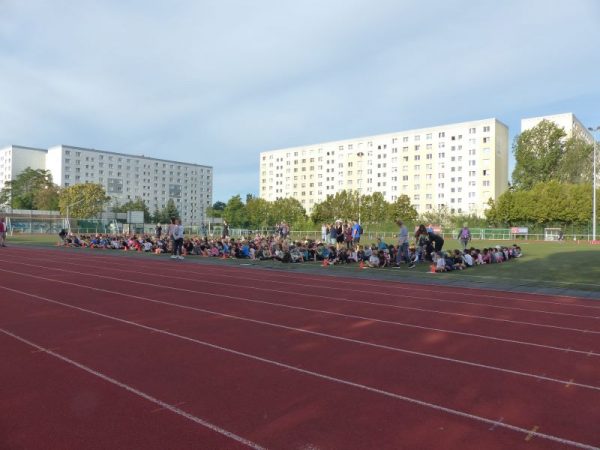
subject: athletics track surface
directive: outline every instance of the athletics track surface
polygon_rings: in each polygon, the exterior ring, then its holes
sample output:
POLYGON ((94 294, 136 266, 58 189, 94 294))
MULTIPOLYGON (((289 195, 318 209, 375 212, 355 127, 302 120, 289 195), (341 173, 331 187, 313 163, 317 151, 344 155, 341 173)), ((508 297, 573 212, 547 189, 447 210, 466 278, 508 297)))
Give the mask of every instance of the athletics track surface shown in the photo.
POLYGON ((596 448, 600 446, 600 303, 594 300, 290 273, 171 260, 121 257, 102 251, 20 248, 15 246, 0 250, 0 449, 216 449, 261 448, 310 450, 329 449, 522 449, 596 448))

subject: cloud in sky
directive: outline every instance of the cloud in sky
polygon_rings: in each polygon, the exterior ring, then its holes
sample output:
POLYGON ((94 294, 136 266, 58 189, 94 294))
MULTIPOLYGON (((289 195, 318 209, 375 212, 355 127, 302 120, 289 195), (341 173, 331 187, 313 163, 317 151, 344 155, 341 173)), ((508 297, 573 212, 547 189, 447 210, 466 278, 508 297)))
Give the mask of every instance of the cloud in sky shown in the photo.
POLYGON ((215 169, 214 200, 226 200, 232 195, 258 192, 258 155, 260 151, 483 118, 496 117, 510 126, 511 135, 518 133, 521 117, 572 111, 587 125, 600 124, 600 86, 597 81, 600 67, 600 4, 593 0, 505 2, 431 1, 424 4, 410 1, 243 1, 199 2, 183 0, 154 5, 143 1, 66 2, 0 0, 0 143, 46 147, 60 143, 212 165, 215 169))

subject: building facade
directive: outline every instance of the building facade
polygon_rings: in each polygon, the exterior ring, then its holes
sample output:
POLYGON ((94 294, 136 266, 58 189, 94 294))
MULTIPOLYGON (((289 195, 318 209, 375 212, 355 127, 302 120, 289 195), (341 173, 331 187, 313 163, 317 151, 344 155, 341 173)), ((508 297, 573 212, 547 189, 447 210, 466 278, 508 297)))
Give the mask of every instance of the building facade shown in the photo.
POLYGON ((579 120, 573 113, 563 113, 561 114, 551 115, 529 118, 525 118, 521 120, 521 132, 534 128, 537 125, 543 120, 547 120, 554 123, 559 127, 564 129, 567 138, 574 136, 578 136, 590 144, 594 144, 594 139, 592 134, 579 120))
POLYGON ((5 166, 9 164, 13 178, 27 167, 46 169, 50 171, 54 182, 61 187, 66 187, 81 183, 97 183, 103 186, 112 203, 122 204, 139 198, 143 200, 151 212, 162 209, 169 199, 173 199, 184 223, 191 224, 205 222, 207 208, 212 205, 213 185, 213 168, 208 166, 153 158, 64 145, 57 145, 46 150, 12 146, 1 151, 13 150, 5 155, 5 166))
POLYGON ((483 215, 490 199, 497 199, 508 187, 508 127, 494 118, 426 128, 264 152, 260 153, 260 197, 270 201, 280 198, 291 197, 298 199, 309 214, 315 204, 321 202, 329 195, 343 190, 356 191, 362 196, 381 191, 387 202, 394 202, 400 195, 407 195, 418 212, 423 213, 445 207, 452 213, 483 215))
POLYGON ((28 167, 35 170, 41 169, 45 169, 46 161, 46 150, 38 148, 11 145, 0 149, 0 190, 4 188, 6 182, 12 180, 28 167))

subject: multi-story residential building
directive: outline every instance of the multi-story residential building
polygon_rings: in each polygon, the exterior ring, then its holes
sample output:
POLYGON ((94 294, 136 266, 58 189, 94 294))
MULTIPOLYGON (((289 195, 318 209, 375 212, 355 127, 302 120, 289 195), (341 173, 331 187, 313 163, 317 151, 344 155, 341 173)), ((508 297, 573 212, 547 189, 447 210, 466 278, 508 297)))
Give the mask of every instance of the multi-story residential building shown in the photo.
POLYGON ((573 136, 577 136, 583 139, 590 144, 593 144, 594 140, 592 133, 583 125, 573 113, 564 113, 560 114, 528 118, 521 119, 521 132, 528 130, 536 126, 543 120, 547 120, 554 123, 558 126, 563 128, 566 134, 566 138, 569 138, 573 136))
POLYGON ((293 197, 299 200, 308 212, 328 195, 343 190, 355 191, 364 196, 380 191, 388 202, 393 202, 401 195, 407 195, 419 213, 446 207, 453 213, 482 215, 490 199, 496 199, 508 188, 508 127, 495 118, 440 126, 263 152, 260 155, 260 197, 270 201, 286 197, 293 197))
POLYGON ((14 179, 19 174, 28 167, 35 170, 40 169, 45 169, 46 155, 47 150, 36 148, 11 145, 0 149, 0 190, 4 188, 5 183, 14 179))
POLYGON ((184 223, 201 222, 205 221, 207 208, 212 205, 212 167, 135 155, 62 145, 58 145, 45 150, 12 146, 11 160, 4 164, 10 165, 14 177, 27 166, 50 170, 55 183, 62 187, 66 187, 80 183, 98 183, 104 187, 112 202, 121 204, 139 198, 145 202, 151 212, 162 209, 169 199, 173 199, 184 223), (19 166, 15 167, 16 160, 21 161, 19 166))

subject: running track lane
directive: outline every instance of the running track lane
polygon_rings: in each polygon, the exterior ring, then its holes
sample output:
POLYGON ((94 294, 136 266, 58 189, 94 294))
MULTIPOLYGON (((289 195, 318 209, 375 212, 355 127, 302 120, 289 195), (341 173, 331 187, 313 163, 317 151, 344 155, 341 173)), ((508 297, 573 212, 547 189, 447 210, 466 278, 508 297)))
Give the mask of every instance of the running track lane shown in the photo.
MULTIPOLYGON (((238 343, 236 349, 246 353, 255 354, 292 365, 300 365, 314 369, 333 367, 326 372, 340 378, 351 376, 351 381, 381 387, 392 392, 398 392, 433 403, 442 404, 451 402, 450 407, 459 409, 464 401, 465 385, 470 384, 471 391, 469 399, 473 404, 469 412, 486 417, 498 410, 509 422, 524 426, 531 417, 539 417, 546 427, 554 428, 558 424, 569 428, 568 432, 593 428, 586 420, 594 420, 593 416, 573 421, 580 408, 593 408, 594 394, 574 388, 569 381, 551 385, 530 380, 512 379, 504 374, 490 373, 479 368, 451 367, 437 361, 424 363, 417 358, 410 358, 403 355, 390 355, 378 349, 363 353, 360 367, 355 367, 355 348, 344 343, 328 344, 317 338, 310 340, 304 337, 294 340, 293 336, 280 336, 276 330, 266 330, 246 325, 225 328, 223 323, 211 330, 208 323, 196 323, 196 328, 203 330, 203 336, 197 336, 198 331, 190 329, 188 333, 196 333, 195 338, 214 342, 214 334, 219 335, 220 345, 234 346, 236 341, 241 341, 239 334, 254 338, 238 343), (566 403, 556 410, 549 412, 545 406, 537 401, 537 397, 545 398, 554 397, 566 403), (389 380, 388 364, 395 367, 411 367, 408 373, 399 372, 397 379, 389 380), (324 348, 317 356, 307 361, 306 349, 324 348), (483 386, 474 385, 470 378, 478 380, 483 386), (518 413, 508 411, 502 412, 506 408, 518 409, 518 413), (280 346, 288 349, 285 355, 281 355, 280 346), (508 400, 519 397, 519 401, 508 400), (373 375, 378 379, 372 382, 373 375), (272 345, 275 341, 281 345, 272 345)), ((175 324, 178 334, 189 335, 180 331, 181 326, 175 324)), ((595 386, 597 395, 600 388, 595 386)))
MULTIPOLYGON (((450 443, 448 448, 513 448, 525 439, 526 434, 505 429, 502 425, 473 422, 438 411, 422 408, 339 383, 319 379, 279 366, 267 366, 260 361, 224 354, 217 349, 198 349, 197 345, 177 339, 165 339, 163 335, 129 327, 121 323, 115 324, 62 309, 54 311, 33 303, 33 311, 21 311, 24 317, 42 315, 51 320, 54 315, 67 320, 72 326, 68 332, 74 339, 74 325, 80 329, 79 340, 65 339, 60 336, 63 324, 58 322, 55 329, 49 329, 48 320, 44 321, 49 346, 60 342, 62 347, 54 347, 54 352, 144 392, 148 392, 168 403, 178 405, 189 414, 201 415, 240 433, 245 432, 267 448, 361 448, 440 448, 440 442, 450 443), (92 339, 90 330, 102 330, 102 339, 92 339)), ((191 437, 183 430, 178 434, 167 423, 159 425, 172 433, 172 443, 165 448, 185 448, 191 437)), ((71 432, 81 443, 94 438, 84 426, 72 422, 63 424, 61 428, 75 428, 71 432)), ((41 447, 48 441, 48 435, 36 428, 18 431, 29 434, 30 439, 41 447)), ((527 448, 565 448, 556 442, 539 442, 536 436, 527 448)), ((20 325, 17 336, 23 337, 27 328, 39 329, 38 320, 20 325)), ((110 430, 112 417, 99 415, 96 419, 104 430, 110 430)), ((100 438, 97 446, 109 449, 112 437, 100 438)), ((207 442, 201 439, 196 442, 197 448, 206 448, 207 442)), ((155 430, 149 429, 147 439, 152 439, 155 430)), ((125 398, 119 402, 126 404, 129 400, 125 398)), ((25 418, 32 412, 24 410, 25 418)))
MULTIPOLYGON (((238 280, 247 278, 278 283, 287 280, 309 286, 311 282, 325 283, 329 286, 339 285, 348 289, 354 281, 358 281, 362 287, 378 287, 390 293, 390 286, 400 287, 401 291, 426 296, 438 294, 450 300, 465 301, 473 299, 477 302, 485 302, 487 297, 493 300, 511 301, 515 299, 519 302, 546 303, 580 306, 599 309, 600 305, 591 306, 589 300, 571 296, 520 292, 513 292, 456 286, 449 289, 444 286, 419 284, 416 280, 405 281, 401 270, 395 272, 398 276, 396 281, 374 279, 370 280, 362 278, 356 280, 350 277, 331 275, 326 269, 320 273, 291 273, 284 271, 268 270, 244 267, 240 264, 231 265, 211 264, 215 259, 196 257, 190 257, 186 262, 196 263, 201 266, 201 271, 211 277, 233 277, 238 280)), ((30 250, 10 248, 18 252, 21 258, 36 261, 41 259, 50 261, 54 258, 62 263, 68 262, 75 263, 82 261, 96 261, 96 265, 109 264, 115 267, 131 268, 133 259, 136 268, 147 268, 149 273, 154 273, 151 268, 169 271, 169 266, 165 264, 167 256, 157 257, 151 255, 131 252, 127 253, 84 249, 74 251, 62 248, 52 250, 46 249, 36 249, 33 254, 30 250)), ((171 269, 177 266, 177 270, 185 274, 186 270, 180 266, 179 261, 169 265, 171 269)))
MULTIPOLYGON (((533 366, 537 375, 563 379, 566 383, 571 379, 576 383, 599 384, 598 363, 598 336, 582 328, 579 332, 553 332, 557 341, 563 344, 563 348, 546 348, 542 347, 516 348, 514 343, 491 341, 485 343, 485 352, 480 351, 482 344, 479 339, 474 339, 467 336, 450 336, 437 332, 424 332, 420 330, 401 328, 367 319, 354 319, 349 323, 352 318, 335 316, 324 319, 317 314, 309 315, 305 310, 268 308, 262 303, 245 305, 240 296, 239 305, 218 297, 202 298, 202 302, 198 305, 198 295, 188 292, 175 291, 176 299, 171 302, 182 305, 201 306, 209 310, 225 314, 234 313, 239 317, 278 323, 297 328, 303 328, 324 333, 340 335, 350 339, 360 339, 382 345, 388 345, 414 351, 419 351, 450 358, 460 358, 460 354, 465 355, 465 360, 486 365, 498 365, 498 361, 502 362, 501 366, 507 369, 528 372, 533 366), (590 349, 596 348, 596 353, 591 353, 590 349), (575 350, 578 342, 581 350, 575 350)), ((159 300, 170 299, 173 295, 168 286, 159 287, 151 286, 152 291, 148 291, 146 297, 159 300)), ((106 289, 106 279, 98 279, 93 276, 78 276, 79 284, 106 289)), ((134 289, 145 286, 126 286, 130 281, 117 281, 111 277, 111 287, 123 285, 123 289, 134 289)), ((73 280, 67 272, 54 275, 55 279, 73 280)), ((176 281, 169 277, 170 284, 184 285, 193 281, 176 281)), ((526 331, 534 336, 540 332, 526 327, 526 331)), ((381 318, 387 322, 391 319, 388 315, 381 318)), ((117 314, 122 306, 117 304, 117 314)), ((515 334, 514 326, 509 333, 515 334)), ((41 272, 40 276, 48 277, 41 272)), ((15 287, 20 284, 15 281, 15 287)), ((405 317, 398 318, 405 321, 405 317)))

